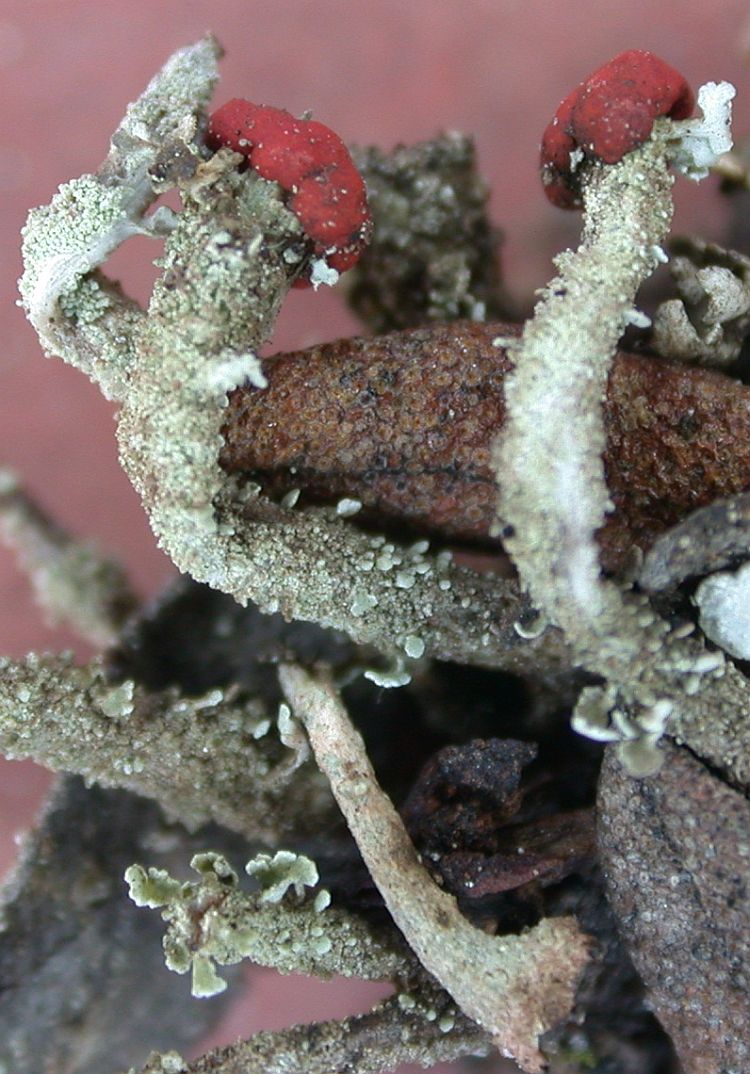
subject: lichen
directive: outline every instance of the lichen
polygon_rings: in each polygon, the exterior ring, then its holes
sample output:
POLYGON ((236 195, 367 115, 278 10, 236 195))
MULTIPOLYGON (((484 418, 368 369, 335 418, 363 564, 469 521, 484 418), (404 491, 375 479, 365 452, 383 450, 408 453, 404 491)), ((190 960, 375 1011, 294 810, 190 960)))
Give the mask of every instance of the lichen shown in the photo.
POLYGON ((365 176, 375 225, 373 237, 353 275, 350 301, 361 318, 376 331, 457 318, 492 319, 507 313, 509 303, 501 288, 498 251, 500 236, 489 220, 487 212, 488 188, 476 171, 476 157, 472 141, 462 134, 451 132, 415 146, 400 146, 388 154, 372 147, 352 151, 355 161, 365 176))
MULTIPOLYGON (((608 723, 623 741, 620 757, 636 761, 639 772, 658 766, 653 713, 669 711, 669 732, 745 785, 750 778, 750 694, 745 679, 720 656, 705 653, 701 641, 686 637, 651 609, 648 599, 601 577, 594 535, 611 507, 602 464, 604 441, 602 402, 611 360, 641 282, 654 268, 671 219, 671 177, 668 171, 671 120, 659 120, 651 139, 613 167, 591 167, 583 180, 584 226, 580 247, 555 259, 561 274, 548 285, 520 339, 509 347, 516 367, 506 386, 507 418, 495 452, 500 489, 500 519, 511 534, 506 543, 533 602, 564 633, 582 667, 602 677, 615 689, 597 694, 610 705, 608 723), (627 716, 618 733, 618 712, 627 716)), ((585 728, 588 718, 579 706, 576 726, 585 728)), ((581 703, 590 706, 590 694, 581 703)))
POLYGON ((75 539, 54 522, 23 490, 16 475, 8 470, 0 469, 0 538, 15 551, 31 581, 35 596, 52 624, 68 621, 83 637, 98 645, 111 644, 118 636, 127 618, 137 607, 137 599, 120 564, 102 553, 91 543, 75 539))
POLYGON ((188 1067, 186 1061, 175 1051, 168 1051, 158 1054, 154 1053, 139 1071, 132 1067, 127 1074, 186 1074, 188 1067))
POLYGON ((255 356, 268 336, 297 268, 301 237, 299 221, 284 205, 278 185, 237 170, 237 156, 225 148, 208 160, 201 139, 205 104, 216 76, 216 45, 209 39, 175 55, 125 117, 102 169, 61 193, 54 210, 35 210, 24 233, 27 264, 21 287, 25 308, 45 347, 88 372, 108 395, 122 402, 118 431, 122 463, 141 496, 159 542, 182 571, 244 602, 252 599, 261 609, 347 631, 354 640, 374 645, 393 659, 400 637, 422 637, 426 654, 518 670, 533 665, 541 676, 556 675, 566 655, 553 632, 539 642, 525 642, 511 628, 525 608, 517 587, 394 543, 373 557, 372 538, 356 530, 346 517, 315 509, 300 511, 277 505, 226 477, 217 464, 226 398, 219 389, 242 374, 261 383, 255 356), (184 208, 159 224, 166 237, 162 268, 147 314, 119 292, 96 267, 162 190, 177 185, 184 208), (91 282, 111 303, 97 318, 89 303, 82 319, 70 306, 70 288, 86 290, 91 282), (77 194, 92 223, 83 229, 85 243, 72 234, 63 206, 77 194), (50 257, 69 257, 61 279, 50 271, 50 257), (67 314, 60 310, 59 295, 66 294, 67 314), (42 278, 52 277, 54 285, 38 287, 42 278))
POLYGON ((167 812, 193 829, 211 819, 271 846, 288 832, 314 831, 331 819, 332 802, 321 778, 311 765, 298 762, 274 734, 258 734, 259 727, 267 732, 272 718, 258 698, 226 697, 223 690, 213 690, 203 697, 187 698, 172 689, 155 694, 132 682, 110 683, 99 660, 77 668, 69 656, 31 656, 21 661, 0 660, 0 748, 6 757, 17 759, 30 757, 53 768, 78 773, 105 786, 123 787, 157 800, 167 812), (221 758, 221 763, 206 764, 207 757, 221 758))
POLYGON ((371 980, 391 979, 414 970, 413 961, 393 930, 371 927, 353 914, 329 905, 324 888, 309 897, 304 888, 317 886, 318 874, 314 862, 304 856, 280 850, 274 856, 260 855, 246 863, 246 872, 261 886, 257 894, 241 891, 237 875, 223 856, 208 851, 193 858, 190 865, 201 879, 180 883, 163 870, 132 865, 125 874, 133 902, 142 907, 160 908, 168 927, 163 941, 167 967, 180 974, 192 972, 192 995, 206 998, 225 990, 226 982, 216 973, 215 965, 233 965, 246 958, 284 973, 300 972, 329 978, 335 973, 371 980))
MULTIPOLYGON (((240 158, 225 147, 211 156, 204 142, 205 108, 216 77, 217 45, 210 38, 176 54, 127 112, 100 170, 63 185, 49 206, 32 211, 24 235, 23 305, 44 346, 85 371, 121 406, 118 429, 121 462, 142 499, 157 539, 181 571, 244 604, 342 630, 368 647, 344 671, 347 684, 358 670, 379 687, 403 687, 414 671, 416 697, 431 656, 525 672, 546 686, 562 675, 567 699, 579 668, 596 676, 574 705, 573 727, 613 747, 632 774, 655 774, 664 733, 684 742, 741 786, 750 784, 750 690, 732 662, 657 613, 645 593, 602 577, 595 535, 611 506, 604 474, 602 405, 612 355, 626 325, 647 326, 636 300, 639 283, 660 263, 671 214, 670 159, 697 178, 725 144, 730 86, 714 86, 700 94, 705 120, 657 123, 652 138, 614 167, 576 161, 586 211, 581 247, 557 258, 558 271, 520 337, 498 338, 516 365, 506 384, 507 420, 496 454, 501 499, 498 527, 522 582, 457 566, 450 553, 359 529, 361 500, 349 495, 323 508, 308 507, 295 480, 276 503, 255 483, 220 466, 228 391, 245 384, 248 393, 265 391, 270 381, 259 355, 309 246, 278 185, 238 166, 240 158), (159 276, 146 311, 127 299, 99 268, 119 244, 136 233, 165 242, 159 276), (147 213, 159 193, 178 187, 182 210, 147 213)), ((192 975, 193 995, 213 996, 227 987, 216 969, 248 958, 281 971, 392 980, 398 993, 369 1015, 275 1035, 259 1035, 216 1058, 223 1073, 293 1069, 374 1071, 401 1061, 433 1061, 496 1047, 532 1072, 544 1068, 541 1034, 573 1011, 577 984, 592 948, 574 917, 547 916, 522 933, 478 929, 425 869, 393 804, 381 788, 332 678, 284 663, 279 674, 288 705, 223 685, 194 698, 112 677, 101 660, 76 668, 68 657, 0 661, 0 743, 9 757, 28 757, 145 795, 193 829, 211 819, 266 847, 245 866, 255 890, 244 890, 227 858, 208 850, 192 858, 197 880, 179 881, 165 869, 132 865, 126 873, 134 903, 162 911, 168 968, 192 975), (334 795, 394 925, 379 925, 340 905, 337 887, 321 888, 315 862, 278 845, 302 845, 332 825, 334 795)), ((486 191, 474 175, 471 144, 457 135, 416 149, 361 153, 381 220, 353 296, 367 317, 384 325, 459 315, 478 320, 501 305, 494 236, 484 214, 486 191)), ((51 605, 89 600, 92 626, 115 635, 122 622, 106 611, 98 561, 65 536, 57 540, 0 470, 0 515, 18 543, 31 536, 41 550, 32 564, 51 605)), ((713 329, 743 325, 747 295, 738 273, 722 265, 696 276, 713 329)), ((211 1056, 192 1065, 169 1052, 145 1065, 150 1074, 199 1074, 216 1066, 211 1056)), ((336 281, 321 257, 312 263, 312 286, 336 281)))
POLYGON ((750 564, 745 563, 737 572, 718 572, 703 580, 697 589, 693 599, 700 610, 700 625, 706 636, 731 655, 742 660, 750 660, 750 564))
POLYGON ((260 854, 246 864, 245 871, 258 882, 261 888, 261 901, 279 902, 291 886, 299 899, 303 896, 305 886, 314 887, 319 879, 316 866, 310 859, 292 852, 280 850, 273 855, 260 854))
POLYGON ((23 232, 24 273, 19 283, 22 303, 46 350, 64 358, 96 380, 107 397, 121 399, 135 354, 130 343, 143 312, 123 296, 117 287, 99 276, 96 270, 124 240, 136 234, 159 235, 164 228, 164 214, 147 221, 145 213, 165 186, 157 186, 153 178, 161 153, 177 139, 190 146, 198 130, 198 119, 217 79, 218 46, 211 37, 175 53, 129 110, 113 136, 109 154, 95 175, 85 175, 62 186, 49 205, 32 211, 23 232))
POLYGON ((732 148, 731 122, 732 112, 731 103, 737 93, 731 82, 707 82, 699 88, 697 103, 703 114, 700 118, 693 118, 673 122, 671 129, 672 138, 677 142, 672 146, 670 156, 674 166, 689 178, 698 181, 706 177, 717 159, 732 148))
MULTIPOLYGON (((449 1062, 463 1056, 487 1056, 491 1050, 486 1035, 456 1009, 449 997, 430 982, 425 982, 419 989, 412 1008, 404 1009, 395 997, 391 997, 370 1011, 344 1019, 299 1026, 277 1032, 263 1032, 194 1061, 178 1071, 183 1074, 210 1074, 218 1069, 224 1074, 286 1074, 290 1071, 306 1070, 306 1074, 327 1074, 356 1070, 358 1074, 374 1074, 410 1063, 425 1067, 441 1062, 449 1062), (448 1033, 440 1026, 453 1022, 448 1033), (434 1018, 427 1019, 428 1010, 434 1014, 434 1018)), ((174 1052, 163 1056, 153 1055, 142 1070, 130 1074, 178 1074, 163 1061, 174 1052)))
POLYGON ((740 253, 695 239, 677 239, 669 245, 673 255, 669 266, 679 297, 667 299, 658 306, 654 317, 651 343, 661 356, 720 369, 730 367, 739 358, 750 323, 750 259, 740 253))

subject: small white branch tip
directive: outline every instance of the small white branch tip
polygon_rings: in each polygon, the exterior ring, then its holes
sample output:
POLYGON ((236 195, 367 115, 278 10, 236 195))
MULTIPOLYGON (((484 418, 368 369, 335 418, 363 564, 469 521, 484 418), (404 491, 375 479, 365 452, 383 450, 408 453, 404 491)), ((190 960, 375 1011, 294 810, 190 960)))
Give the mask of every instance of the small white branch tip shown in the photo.
POLYGON ((733 144, 731 131, 732 103, 737 91, 731 83, 723 81, 718 83, 710 81, 699 88, 697 101, 698 107, 703 113, 702 117, 673 122, 672 126, 677 143, 673 152, 673 166, 691 179, 698 181, 706 177, 710 169, 721 155, 731 150, 733 144))

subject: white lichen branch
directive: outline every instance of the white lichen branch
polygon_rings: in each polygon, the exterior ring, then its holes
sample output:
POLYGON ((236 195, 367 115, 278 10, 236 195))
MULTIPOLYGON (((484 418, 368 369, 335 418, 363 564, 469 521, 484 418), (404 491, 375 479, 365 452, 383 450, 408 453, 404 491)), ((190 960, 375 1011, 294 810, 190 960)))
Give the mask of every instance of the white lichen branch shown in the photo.
POLYGON ((577 717, 577 727, 621 740, 620 756, 634 772, 651 772, 660 764, 656 744, 665 727, 743 786, 750 780, 750 697, 745 679, 718 653, 706 651, 701 643, 675 631, 652 610, 647 597, 625 592, 601 577, 594 534, 611 508, 602 463, 605 438, 602 407, 610 365, 642 280, 654 270, 672 215, 668 143, 673 134, 667 121, 661 121, 651 140, 612 167, 592 167, 583 178, 584 224, 580 247, 557 258, 560 275, 549 284, 518 342, 510 346, 516 369, 506 383, 507 418, 495 452, 501 494, 499 514, 508 531, 507 545, 533 601, 562 630, 584 668, 606 679, 610 686, 585 690, 577 717))
POLYGON ((570 1012, 576 986, 588 956, 588 942, 573 918, 545 919, 521 936, 489 936, 476 928, 459 912, 455 898, 439 888, 423 867, 396 810, 378 784, 363 743, 334 688, 326 680, 312 676, 299 667, 286 665, 280 669, 280 681, 292 708, 306 726, 317 763, 326 776, 368 868, 394 920, 424 968, 438 980, 463 1011, 489 1032, 502 1054, 515 1058, 525 1071, 543 1071, 545 1062, 538 1045, 539 1036, 570 1012))
POLYGON ((0 752, 9 759, 32 759, 52 769, 78 774, 105 787, 119 787, 158 801, 167 815, 194 829, 212 820, 271 847, 287 836, 316 832, 330 824, 335 808, 324 780, 310 762, 296 769, 290 762, 290 752, 272 731, 272 716, 258 699, 233 696, 233 690, 214 689, 201 697, 186 698, 173 689, 153 693, 130 680, 110 683, 100 661, 77 667, 69 656, 31 656, 19 661, 0 659, 0 752))
POLYGON ((425 985, 415 994, 401 993, 386 1000, 371 1011, 345 1019, 296 1026, 278 1032, 266 1031, 190 1062, 185 1061, 175 1052, 153 1055, 140 1071, 131 1070, 129 1074, 287 1074, 303 1071, 307 1074, 376 1074, 395 1069, 409 1062, 426 1068, 440 1062, 450 1062, 463 1056, 485 1056, 492 1050, 486 1034, 456 1010, 449 997, 433 986, 425 985))
POLYGON ((688 177, 696 181, 704 179, 723 155, 729 153, 733 145, 731 129, 732 102, 736 95, 736 89, 730 82, 707 82, 698 89, 697 104, 703 115, 671 123, 666 129, 670 140, 670 159, 673 166, 688 177))
POLYGON ((391 660, 402 659, 405 648, 423 647, 425 655, 524 672, 532 669, 538 679, 556 683, 569 666, 569 653, 557 630, 529 640, 513 628, 529 609, 514 582, 460 568, 423 549, 401 547, 399 569, 380 569, 384 539, 360 533, 341 515, 273 504, 247 486, 241 491, 218 466, 227 390, 241 380, 264 383, 257 356, 300 264, 301 229, 296 217, 286 208, 278 186, 236 169, 237 157, 225 150, 209 158, 201 139, 207 101, 216 75, 217 43, 209 38, 173 55, 128 113, 114 137, 111 153, 97 173, 65 185, 50 206, 31 212, 24 237, 25 274, 20 282, 23 303, 45 346, 93 377, 106 395, 123 402, 119 431, 122 463, 141 496, 159 542, 181 570, 244 603, 346 631, 355 641, 375 646, 391 660), (180 187, 184 209, 169 223, 162 278, 156 286, 148 314, 127 299, 95 267, 128 230, 129 212, 140 222, 147 200, 171 185, 180 187))
POLYGON ((601 411, 610 365, 641 281, 657 266, 654 249, 662 244, 671 220, 671 180, 662 148, 653 143, 627 156, 618 167, 593 170, 585 188, 584 231, 577 253, 565 252, 555 260, 560 273, 547 287, 520 339, 510 345, 516 368, 505 384, 508 414, 496 453, 498 473, 502 473, 500 513, 503 523, 514 528, 506 543, 533 598, 577 645, 597 650, 615 629, 620 650, 628 629, 617 630, 623 602, 617 586, 602 582, 594 534, 611 507, 602 464, 605 436, 601 411))
POLYGON ((21 566, 31 581, 36 600, 46 613, 51 624, 68 623, 84 638, 99 648, 113 644, 120 634, 127 619, 137 608, 138 600, 120 563, 102 554, 92 543, 74 538, 41 509, 22 487, 16 475, 10 470, 0 467, 0 539, 15 552, 21 566))
POLYGON ((169 226, 167 215, 158 211, 150 220, 144 215, 162 190, 154 173, 161 154, 174 142, 184 148, 195 139, 199 123, 217 80, 220 49, 211 36, 173 54, 126 114, 112 138, 109 154, 95 174, 88 174, 62 185, 50 204, 32 211, 23 232, 24 273, 19 283, 23 306, 46 352, 60 356, 92 377, 108 398, 121 399, 134 353, 129 343, 143 311, 96 270, 127 238, 142 234, 158 236, 169 226))

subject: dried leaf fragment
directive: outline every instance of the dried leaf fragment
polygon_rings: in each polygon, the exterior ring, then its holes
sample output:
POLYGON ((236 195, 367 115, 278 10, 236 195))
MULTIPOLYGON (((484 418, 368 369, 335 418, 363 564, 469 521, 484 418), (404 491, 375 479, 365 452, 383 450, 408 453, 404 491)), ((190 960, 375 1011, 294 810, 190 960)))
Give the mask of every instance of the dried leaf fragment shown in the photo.
MULTIPOLYGON (((294 487, 303 490, 298 504, 355 498, 363 504, 355 520, 403 526, 450 541, 486 542, 492 539, 497 489, 490 457, 491 441, 505 419, 504 381, 512 366, 505 347, 492 341, 516 338, 518 325, 459 322, 392 333, 372 339, 347 339, 263 360, 268 389, 240 388, 231 394, 223 430, 222 467, 229 473, 252 474, 267 494, 280 497, 294 487)), ((694 509, 750 485, 750 388, 720 374, 621 352, 615 358, 605 405, 607 483, 615 508, 599 532, 603 566, 614 571, 628 561, 634 543, 646 549, 660 533, 694 509)))
POLYGON ((533 760, 537 751, 533 743, 494 738, 486 740, 478 739, 439 750, 422 769, 401 810, 410 837, 449 892, 472 900, 491 894, 555 883, 593 854, 593 825, 590 809, 551 813, 543 807, 540 815, 531 803, 522 819, 514 816, 524 801, 525 788, 521 784, 521 769, 533 760))
POLYGON ((733 560, 746 555, 750 547, 750 493, 745 493, 716 501, 691 513, 682 521, 659 537, 645 557, 638 578, 639 586, 647 592, 655 593, 673 588, 688 578, 713 572, 729 565, 733 560))

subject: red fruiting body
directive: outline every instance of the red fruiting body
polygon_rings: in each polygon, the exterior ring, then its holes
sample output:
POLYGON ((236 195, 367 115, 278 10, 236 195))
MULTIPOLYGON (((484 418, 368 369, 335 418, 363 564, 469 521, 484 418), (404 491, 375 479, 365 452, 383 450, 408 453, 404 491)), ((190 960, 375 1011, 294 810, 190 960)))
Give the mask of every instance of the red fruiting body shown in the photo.
POLYGON ((579 208, 581 200, 570 154, 579 149, 588 160, 594 158, 609 164, 615 163, 649 138, 655 119, 660 116, 682 119, 690 115, 695 103, 692 91, 682 75, 651 52, 630 49, 595 71, 564 99, 543 135, 541 150, 542 178, 547 196, 555 205, 564 208, 579 208))
MULTIPOLYGON (((355 264, 370 235, 372 225, 367 203, 365 185, 341 139, 329 128, 315 120, 298 120, 285 110, 269 106, 259 106, 241 99, 233 99, 216 111, 210 118, 207 142, 213 150, 226 146, 246 157, 251 167, 265 179, 276 181, 290 196, 289 205, 314 243, 314 255, 325 258, 329 266, 341 273, 355 264)), ((294 286, 309 286, 309 279, 298 279, 294 286)))

